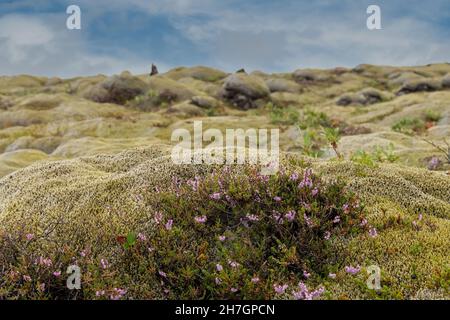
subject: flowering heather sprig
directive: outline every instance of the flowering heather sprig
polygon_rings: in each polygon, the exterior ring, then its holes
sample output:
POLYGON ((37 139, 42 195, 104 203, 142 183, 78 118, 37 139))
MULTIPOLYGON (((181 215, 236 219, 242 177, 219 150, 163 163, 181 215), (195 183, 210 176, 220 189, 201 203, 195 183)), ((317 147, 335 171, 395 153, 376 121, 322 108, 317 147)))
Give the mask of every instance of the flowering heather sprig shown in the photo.
POLYGON ((143 242, 147 241, 147 237, 143 234, 142 233, 138 233, 137 237, 139 241, 143 242))
POLYGON ((240 266, 240 264, 234 261, 230 260, 228 260, 228 264, 233 268, 236 268, 240 266))
POLYGON ((369 236, 373 238, 377 237, 378 234, 376 228, 372 227, 371 227, 368 232, 369 232, 369 236))
POLYGON ((186 182, 190 187, 191 185, 192 190, 195 192, 197 192, 200 182, 200 178, 196 176, 195 179, 190 179, 186 182))
POLYGON ((306 215, 306 212, 304 215, 304 219, 306 223, 309 228, 312 228, 314 225, 311 218, 306 215))
POLYGON ((278 196, 276 196, 272 199, 277 202, 281 202, 282 200, 282 198, 278 196))
POLYGON ((100 297, 105 295, 105 290, 98 290, 100 291, 96 291, 96 297, 100 297))
POLYGON ((52 266, 52 260, 49 258, 43 258, 41 255, 35 262, 36 265, 41 265, 49 267, 52 266))
POLYGON ((331 236, 331 232, 327 231, 324 233, 324 238, 325 240, 329 240, 331 236))
POLYGON ((27 236, 26 237, 27 241, 31 241, 34 237, 34 234, 29 233, 25 235, 27 236))
POLYGON ((159 212, 155 212, 154 216, 154 220, 156 224, 160 224, 161 223, 163 219, 163 215, 162 213, 158 211, 159 212))
POLYGON ((194 217, 195 222, 200 224, 204 224, 207 220, 207 217, 204 215, 200 216, 198 216, 194 217))
POLYGON ((355 267, 351 266, 346 266, 345 269, 346 272, 350 274, 355 275, 359 273, 361 269, 359 266, 355 267))
POLYGON ((315 197, 318 195, 319 191, 319 189, 318 188, 314 188, 312 191, 312 196, 315 197))
POLYGON ((247 214, 246 217, 249 221, 259 221, 260 219, 257 215, 251 214, 247 214))
POLYGON ((273 286, 276 293, 279 294, 283 294, 286 290, 288 287, 288 285, 286 284, 282 285, 274 284, 273 286))
POLYGON ((304 270, 303 272, 303 276, 307 279, 312 275, 308 272, 304 270))
POLYGON ((109 266, 109 264, 107 260, 102 258, 100 261, 100 262, 102 269, 107 269, 109 266))
POLYGON ((285 218, 289 221, 291 222, 294 221, 296 214, 296 212, 292 210, 291 211, 287 211, 289 212, 285 214, 285 218))
POLYGON ((333 223, 336 224, 340 222, 341 221, 340 216, 335 216, 333 220, 333 223))
POLYGON ((344 204, 342 210, 343 208, 344 213, 348 214, 350 212, 350 208, 348 204, 344 204))
POLYGON ((173 220, 171 219, 169 219, 165 225, 166 230, 171 230, 173 225, 173 220))
POLYGON ((317 289, 311 292, 309 290, 306 285, 302 282, 300 282, 299 285, 299 289, 298 291, 294 291, 292 292, 293 296, 294 299, 299 300, 313 300, 313 299, 322 295, 325 290, 324 287, 321 286, 317 289))
POLYGON ((308 168, 307 170, 306 168, 303 179, 298 186, 299 189, 301 189, 305 187, 310 188, 311 188, 313 187, 313 183, 311 177, 312 173, 312 169, 308 168))
POLYGON ((361 227, 363 227, 367 225, 368 223, 367 219, 364 218, 364 220, 363 218, 360 224, 361 227))
POLYGON ((289 179, 292 181, 297 181, 299 177, 298 173, 294 172, 295 173, 292 173, 289 179))
POLYGON ((164 271, 160 270, 159 269, 158 273, 161 277, 166 278, 167 278, 167 275, 164 271))
POLYGON ((210 195, 210 197, 211 199, 216 200, 220 200, 221 198, 221 193, 217 192, 210 195))
POLYGON ((216 269, 218 272, 222 272, 223 270, 223 266, 220 264, 216 264, 216 269))
POLYGON ((329 273, 328 277, 332 279, 335 279, 336 278, 336 274, 334 273, 329 273))
POLYGON ((260 281, 259 277, 253 277, 251 280, 252 283, 258 283, 260 281))
POLYGON ((221 236, 218 237, 219 241, 224 242, 226 240, 226 236, 221 235, 221 236))
POLYGON ((126 289, 115 288, 114 287, 113 292, 110 296, 110 299, 113 300, 119 300, 125 295, 127 291, 126 289))
POLYGON ((55 271, 54 273, 53 271, 53 276, 58 277, 62 276, 61 275, 61 271, 55 271))

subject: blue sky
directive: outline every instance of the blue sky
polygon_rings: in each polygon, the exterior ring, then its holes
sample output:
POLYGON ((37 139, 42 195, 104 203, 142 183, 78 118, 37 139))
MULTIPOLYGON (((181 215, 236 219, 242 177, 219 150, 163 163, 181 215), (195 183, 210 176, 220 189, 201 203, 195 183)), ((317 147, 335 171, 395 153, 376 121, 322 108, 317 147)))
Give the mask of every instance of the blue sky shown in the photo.
POLYGON ((162 71, 178 66, 206 65, 232 72, 242 67, 248 70, 261 70, 269 72, 288 72, 300 68, 316 67, 325 68, 340 66, 352 67, 362 63, 393 65, 414 65, 450 61, 450 0, 419 1, 415 0, 307 0, 114 0, 0 0, 0 74, 30 74, 67 77, 102 73, 111 74, 126 70, 136 73, 148 73, 149 65, 154 61, 162 71), (381 6, 383 30, 369 31, 366 27, 366 9, 371 3, 381 6), (72 4, 80 5, 82 13, 82 30, 67 30, 65 22, 67 18, 66 7, 72 4))

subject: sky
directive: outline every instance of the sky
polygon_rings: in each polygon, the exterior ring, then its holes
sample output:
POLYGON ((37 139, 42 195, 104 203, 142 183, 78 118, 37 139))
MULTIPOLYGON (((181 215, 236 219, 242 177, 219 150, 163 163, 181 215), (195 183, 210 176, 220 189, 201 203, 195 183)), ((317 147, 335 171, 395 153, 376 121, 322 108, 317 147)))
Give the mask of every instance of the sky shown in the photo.
POLYGON ((301 68, 314 68, 353 67, 362 63, 389 65, 422 65, 430 63, 450 62, 450 0, 268 0, 7 0, 0 0, 0 75, 26 74, 67 77, 120 73, 126 69, 134 73, 149 73, 151 63, 155 63, 162 72, 175 67, 204 65, 231 72, 243 68, 249 71, 258 70, 269 72, 289 72, 301 68), (78 5, 81 10, 81 30, 68 30, 66 26, 66 8, 70 5, 78 5), (381 30, 368 30, 366 25, 368 5, 378 5, 381 10, 381 30))

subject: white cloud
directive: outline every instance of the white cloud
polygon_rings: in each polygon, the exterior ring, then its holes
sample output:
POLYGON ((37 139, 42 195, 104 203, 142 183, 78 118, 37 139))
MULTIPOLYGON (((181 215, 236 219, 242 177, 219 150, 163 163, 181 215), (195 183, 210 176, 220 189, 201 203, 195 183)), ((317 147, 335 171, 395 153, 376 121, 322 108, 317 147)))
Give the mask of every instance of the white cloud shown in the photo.
MULTIPOLYGON (((28 15, 15 15, 0 16, 0 68, 2 75, 25 74, 68 77, 83 75, 89 75, 101 73, 108 74, 118 73, 124 70, 129 70, 135 73, 146 73, 149 69, 148 62, 130 52, 122 51, 120 58, 113 54, 98 54, 90 52, 85 36, 81 31, 67 30, 61 16, 43 15, 32 17, 28 15)), ((160 63, 161 70, 167 68, 164 64, 160 63)))

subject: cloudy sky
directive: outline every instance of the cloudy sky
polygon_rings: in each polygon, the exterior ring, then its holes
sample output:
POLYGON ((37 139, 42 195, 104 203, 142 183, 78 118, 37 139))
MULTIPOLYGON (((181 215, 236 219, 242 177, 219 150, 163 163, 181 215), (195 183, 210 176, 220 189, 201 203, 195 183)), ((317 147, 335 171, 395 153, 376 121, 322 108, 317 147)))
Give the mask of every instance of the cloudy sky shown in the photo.
POLYGON ((444 0, 263 0, 52 0, 0 0, 0 75, 29 74, 67 77, 102 73, 111 74, 126 70, 136 73, 148 72, 150 63, 155 62, 162 71, 178 66, 208 65, 229 71, 240 69, 285 72, 299 68, 318 67, 355 66, 361 63, 400 65, 415 65, 450 61, 450 0, 444 0), (369 31, 366 26, 367 8, 371 3, 381 6, 382 30, 369 31), (78 5, 82 12, 82 30, 68 30, 66 26, 66 8, 73 4, 78 5))

